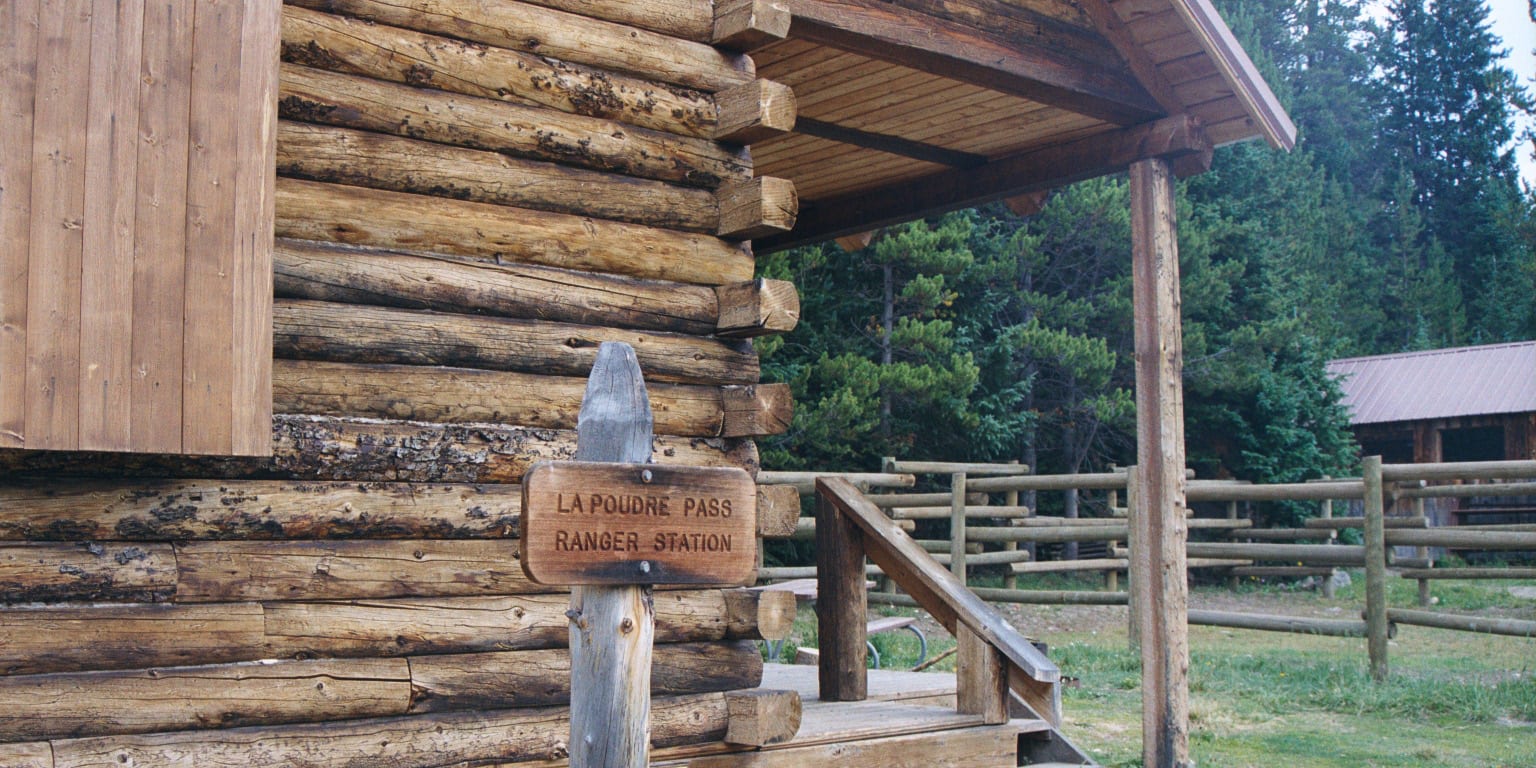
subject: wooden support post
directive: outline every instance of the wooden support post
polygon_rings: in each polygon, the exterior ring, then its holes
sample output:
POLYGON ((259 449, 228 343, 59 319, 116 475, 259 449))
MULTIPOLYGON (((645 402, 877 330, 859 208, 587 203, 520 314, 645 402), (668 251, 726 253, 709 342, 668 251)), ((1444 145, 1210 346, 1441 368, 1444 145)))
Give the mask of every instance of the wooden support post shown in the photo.
POLYGON ((981 715, 986 724, 1000 724, 1008 721, 1008 679, 1002 654, 962 622, 955 627, 958 652, 956 671, 957 697, 957 712, 981 715))
POLYGON ((1135 162, 1130 168, 1134 308, 1139 502, 1131 512, 1138 546, 1131 550, 1136 589, 1143 598, 1140 607, 1143 697, 1143 749, 1146 768, 1171 768, 1188 765, 1188 673, 1185 464, 1182 394, 1182 354, 1179 277, 1173 175, 1167 160, 1157 158, 1135 162))
POLYGON ((1382 474, 1382 457, 1369 455, 1363 459, 1362 472, 1365 487, 1364 498, 1364 527, 1366 578, 1366 619, 1368 627, 1368 648, 1372 678, 1378 682, 1385 682, 1389 674, 1388 657, 1388 626, 1386 592, 1386 556, 1384 526, 1384 508, 1382 474))
POLYGON ((852 521, 846 518, 820 488, 824 481, 817 479, 816 544, 818 593, 816 612, 818 621, 819 677, 819 695, 823 701, 861 701, 867 698, 867 648, 866 644, 867 598, 865 580, 865 548, 862 534, 852 521))
POLYGON ((966 582, 966 529, 965 500, 966 474, 955 472, 952 476, 951 491, 951 533, 950 552, 951 556, 950 569, 963 586, 966 582))
MULTIPOLYGON (((651 652, 654 633, 654 608, 649 585, 582 586, 572 589, 570 613, 571 689, 572 698, 569 747, 570 764, 593 768, 643 768, 649 761, 651 652)), ((641 463, 651 460, 653 423, 649 400, 634 350, 627 344, 605 341, 599 348, 578 418, 576 460, 641 463)))

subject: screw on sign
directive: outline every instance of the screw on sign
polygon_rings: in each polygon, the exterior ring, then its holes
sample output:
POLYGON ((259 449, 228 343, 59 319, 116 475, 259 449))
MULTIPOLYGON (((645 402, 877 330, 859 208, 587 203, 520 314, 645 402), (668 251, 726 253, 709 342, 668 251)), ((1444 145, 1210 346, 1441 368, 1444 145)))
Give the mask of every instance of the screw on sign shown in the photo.
POLYGON ((636 354, 628 344, 606 342, 600 346, 579 414, 576 461, 537 464, 524 476, 521 563, 529 578, 541 584, 573 586, 569 615, 572 664, 570 763, 576 768, 638 768, 648 764, 650 664, 654 627, 651 584, 736 585, 755 580, 756 485, 741 469, 650 465, 653 421, 636 354))

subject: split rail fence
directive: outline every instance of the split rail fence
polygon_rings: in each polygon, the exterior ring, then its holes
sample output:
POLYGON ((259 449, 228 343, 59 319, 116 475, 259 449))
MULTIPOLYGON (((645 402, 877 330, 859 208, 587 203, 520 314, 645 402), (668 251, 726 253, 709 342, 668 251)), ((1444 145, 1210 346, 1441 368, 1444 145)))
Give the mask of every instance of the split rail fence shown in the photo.
MULTIPOLYGON (((1379 457, 1366 457, 1360 477, 1287 484, 1256 485, 1232 481, 1188 480, 1186 501, 1226 503, 1225 518, 1186 517, 1190 531, 1207 540, 1187 542, 1188 568, 1223 572, 1233 584, 1243 577, 1317 577, 1331 597, 1336 568, 1364 569, 1366 584, 1362 619, 1327 619, 1190 609, 1188 624, 1367 638, 1373 675, 1380 679, 1387 675, 1387 641, 1400 624, 1536 638, 1536 621, 1487 618, 1389 607, 1386 595, 1389 572, 1419 582, 1419 607, 1431 605, 1431 581, 1449 579, 1536 578, 1536 567, 1435 567, 1435 550, 1536 551, 1536 524, 1431 526, 1423 507, 1425 498, 1536 496, 1536 461, 1514 461, 1384 465, 1379 457), (1240 513, 1240 504, 1279 501, 1315 501, 1321 513, 1298 528, 1258 528, 1240 513), (1360 502, 1363 516, 1333 516, 1336 502, 1360 502), (1339 533, 1348 529, 1360 529, 1362 544, 1340 544, 1339 533), (1388 507, 1406 506, 1407 515, 1388 515, 1388 507)), ((1133 643, 1138 609, 1145 603, 1133 583, 1120 590, 1119 574, 1128 568, 1131 546, 1127 510, 1135 507, 1135 472, 1126 468, 1095 474, 1033 475, 1022 465, 887 460, 882 473, 766 473, 758 481, 795 485, 809 495, 817 477, 841 476, 898 529, 923 536, 912 541, 984 601, 1013 603, 1130 605, 1133 643), (1017 588, 1019 574, 1101 572, 1105 579, 1105 590, 1033 590, 1017 588), (1002 588, 969 585, 968 573, 980 566, 1007 566, 1002 588), (1033 495, 1049 492, 1065 493, 1063 515, 1036 515, 1033 495), (917 474, 950 475, 948 492, 913 492, 917 474), (1079 503, 1083 492, 1103 493, 1103 516, 1081 517, 1079 503), (1032 556, 1044 545, 1062 545, 1063 559, 1038 561, 1032 556), (1077 553, 1102 546, 1104 555, 1078 559, 1077 553), (939 535, 934 521, 948 521, 948 532, 939 535)), ((921 605, 921 601, 896 591, 879 565, 865 565, 864 577, 881 579, 881 589, 868 593, 870 603, 921 605)), ((816 577, 815 567, 761 568, 761 580, 816 577)), ((803 518, 794 536, 815 537, 817 520, 803 518)))

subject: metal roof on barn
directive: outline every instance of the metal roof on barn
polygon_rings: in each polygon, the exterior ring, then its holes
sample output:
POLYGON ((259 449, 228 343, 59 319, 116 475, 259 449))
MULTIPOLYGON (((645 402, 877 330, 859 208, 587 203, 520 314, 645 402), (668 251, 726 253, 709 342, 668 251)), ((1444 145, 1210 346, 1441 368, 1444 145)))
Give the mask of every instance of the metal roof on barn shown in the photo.
POLYGON ((1345 404, 1351 411, 1353 425, 1531 412, 1536 412, 1536 341, 1434 350, 1422 352, 1331 360, 1326 370, 1340 379, 1345 404))

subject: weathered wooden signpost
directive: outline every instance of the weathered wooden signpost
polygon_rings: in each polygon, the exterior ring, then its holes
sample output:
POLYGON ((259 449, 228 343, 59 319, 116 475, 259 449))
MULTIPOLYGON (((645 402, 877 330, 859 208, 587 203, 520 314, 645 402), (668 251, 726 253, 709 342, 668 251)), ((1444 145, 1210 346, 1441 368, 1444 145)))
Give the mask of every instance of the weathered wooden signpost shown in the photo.
POLYGON ((573 587, 570 612, 571 690, 570 764, 575 768, 640 768, 648 763, 651 659, 654 615, 651 588, 655 584, 738 585, 754 579, 756 498, 753 478, 741 469, 651 465, 653 416, 637 359, 629 344, 602 343, 591 373, 579 415, 575 461, 540 463, 524 477, 521 560, 525 573, 537 583, 573 587))

